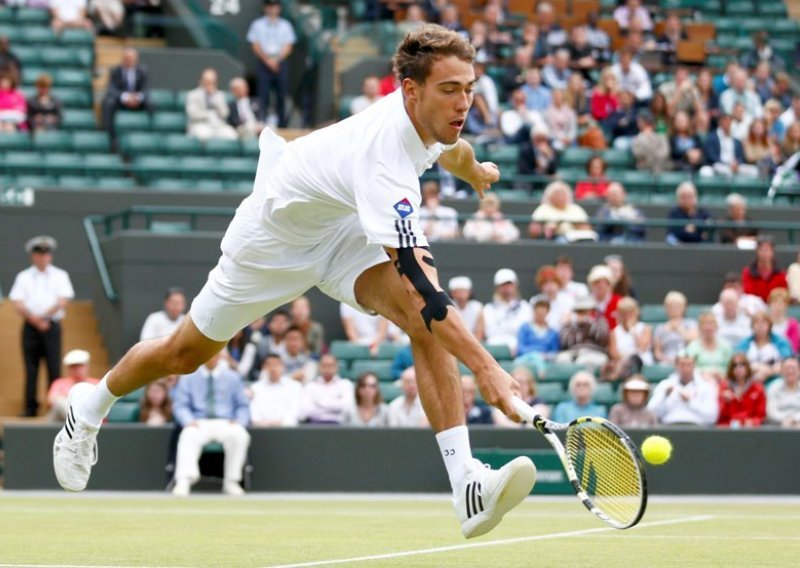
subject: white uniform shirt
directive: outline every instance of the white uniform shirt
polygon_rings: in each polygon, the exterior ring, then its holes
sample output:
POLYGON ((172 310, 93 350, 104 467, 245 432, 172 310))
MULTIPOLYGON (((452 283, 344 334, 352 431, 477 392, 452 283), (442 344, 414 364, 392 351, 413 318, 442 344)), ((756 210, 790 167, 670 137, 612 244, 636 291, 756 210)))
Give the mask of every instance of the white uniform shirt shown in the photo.
MULTIPOLYGON (((75 294, 68 273, 60 268, 50 265, 43 271, 38 270, 34 265, 17 274, 9 294, 10 301, 21 301, 28 312, 34 316, 41 317, 56 304, 61 298, 72 299, 75 294)), ((64 311, 60 310, 51 316, 52 321, 60 321, 64 315, 64 311)))
POLYGON ((402 93, 398 90, 380 100, 359 114, 288 143, 269 129, 263 131, 260 139, 261 155, 253 193, 241 206, 256 208, 270 234, 290 244, 301 246, 319 245, 321 235, 340 232, 342 223, 359 223, 369 243, 394 248, 428 245, 419 223, 419 213, 421 202, 419 176, 437 161, 442 152, 455 147, 435 143, 428 147, 423 144, 404 107, 402 93))
POLYGON ((480 315, 483 310, 483 303, 473 299, 467 302, 462 310, 454 301, 453 306, 460 314, 468 330, 474 334, 476 329, 477 322, 480 315))
POLYGON ((360 344, 370 345, 374 342, 378 335, 381 321, 381 316, 373 315, 360 311, 345 303, 340 303, 340 316, 342 320, 349 319, 353 322, 358 337, 356 342, 360 344))
POLYGON ((326 382, 320 377, 305 385, 300 414, 301 418, 311 420, 312 422, 341 423, 344 415, 345 410, 352 407, 355 403, 353 382, 336 376, 330 382, 326 382))
POLYGON ((303 392, 301 384, 287 377, 283 377, 277 382, 271 382, 262 371, 262 375, 257 382, 253 384, 251 388, 253 395, 250 405, 251 420, 253 423, 280 420, 281 426, 295 426, 298 422, 298 418, 303 392))
POLYGON ((620 91, 624 90, 634 93, 635 97, 638 101, 649 100, 653 95, 652 87, 648 73, 643 66, 635 61, 632 60, 628 73, 625 73, 621 65, 617 63, 611 66, 612 72, 616 77, 619 84, 620 91))
POLYGON ((425 415, 418 395, 410 405, 406 401, 405 396, 400 396, 390 402, 388 406, 388 427, 421 427, 425 422, 425 415))
POLYGON ((532 320, 532 309, 528 301, 517 299, 510 303, 495 301, 484 306, 485 333, 487 343, 494 345, 507 344, 512 352, 516 354, 517 346, 518 331, 522 325, 532 320))
POLYGON ((55 10, 61 20, 69 22, 76 21, 87 8, 87 0, 55 0, 51 2, 51 8, 55 10))
POLYGON ((170 319, 164 310, 155 312, 148 315, 142 327, 140 334, 140 341, 168 336, 175 330, 184 318, 185 314, 180 314, 178 318, 174 320, 170 319))
POLYGON ((662 424, 694 424, 708 426, 715 424, 717 420, 719 411, 717 387, 711 382, 704 380, 696 370, 693 380, 685 385, 681 383, 677 373, 674 373, 657 385, 647 408, 654 413, 662 424), (688 401, 683 399, 680 393, 686 393, 688 401), (673 390, 666 394, 671 386, 673 390))

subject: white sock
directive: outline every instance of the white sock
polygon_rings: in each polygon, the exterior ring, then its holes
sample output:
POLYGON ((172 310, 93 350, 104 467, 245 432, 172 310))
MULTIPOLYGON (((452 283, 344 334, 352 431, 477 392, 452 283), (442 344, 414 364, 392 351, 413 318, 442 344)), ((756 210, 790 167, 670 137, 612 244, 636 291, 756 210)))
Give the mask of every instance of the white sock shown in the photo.
POLYGON ((436 437, 452 487, 454 494, 461 490, 466 471, 465 464, 472 459, 468 430, 464 424, 438 433, 436 437))
POLYGON ((92 393, 79 403, 78 413, 83 419, 91 424, 99 426, 108 413, 110 409, 119 398, 110 392, 107 386, 107 374, 98 384, 92 393))

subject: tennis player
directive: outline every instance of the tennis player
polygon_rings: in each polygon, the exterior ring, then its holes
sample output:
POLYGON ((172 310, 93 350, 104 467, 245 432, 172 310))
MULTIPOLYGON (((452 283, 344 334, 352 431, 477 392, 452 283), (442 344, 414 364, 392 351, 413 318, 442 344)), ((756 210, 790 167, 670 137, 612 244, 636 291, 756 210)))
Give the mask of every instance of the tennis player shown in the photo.
POLYGON ((361 113, 288 143, 267 128, 260 137, 260 156, 253 192, 241 203, 221 243, 221 257, 179 328, 169 337, 137 343, 96 387, 82 384, 70 391, 68 417, 54 444, 54 469, 61 487, 73 491, 84 490, 97 457, 96 438, 100 424, 117 399, 164 375, 190 373, 220 350, 236 332, 260 316, 300 296, 314 285, 333 298, 365 311, 380 313, 403 329, 411 339, 422 404, 436 436, 453 490, 453 502, 466 538, 482 535, 497 525, 502 516, 527 496, 535 483, 536 470, 529 458, 520 457, 495 472, 472 457, 464 415, 456 357, 470 368, 486 401, 513 417, 517 416, 511 401, 516 384, 470 333, 438 281, 434 260, 419 224, 420 196, 419 176, 436 162, 471 185, 480 195, 500 178, 496 164, 476 162, 472 147, 459 137, 473 98, 476 79, 473 70, 475 49, 457 34, 435 25, 425 25, 406 36, 392 60, 402 87, 361 113))

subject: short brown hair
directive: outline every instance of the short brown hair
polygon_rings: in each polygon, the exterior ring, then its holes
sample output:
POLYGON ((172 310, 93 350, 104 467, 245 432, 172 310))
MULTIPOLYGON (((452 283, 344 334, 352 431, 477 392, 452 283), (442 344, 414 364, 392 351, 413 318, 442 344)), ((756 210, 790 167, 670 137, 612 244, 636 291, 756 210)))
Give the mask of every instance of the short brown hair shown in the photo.
POLYGON ((42 73, 36 78, 35 85, 38 88, 48 88, 52 87, 53 81, 52 77, 46 73, 42 73))
POLYGON ((409 78, 420 84, 424 83, 430 73, 431 68, 434 62, 444 57, 453 56, 470 63, 474 62, 476 54, 474 47, 465 39, 457 33, 435 24, 424 24, 407 35, 397 49, 392 61, 394 72, 399 81, 409 78))

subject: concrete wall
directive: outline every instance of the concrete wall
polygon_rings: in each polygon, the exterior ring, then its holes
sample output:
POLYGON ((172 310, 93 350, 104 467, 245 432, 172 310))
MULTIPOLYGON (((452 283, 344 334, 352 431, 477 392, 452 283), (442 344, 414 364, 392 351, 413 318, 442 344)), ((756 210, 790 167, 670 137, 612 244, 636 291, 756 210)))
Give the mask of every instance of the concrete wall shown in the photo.
MULTIPOLYGON (((352 429, 329 427, 303 427, 294 429, 252 429, 253 491, 446 492, 449 486, 430 430, 352 429)), ((769 429, 752 431, 673 429, 662 429, 657 432, 670 437, 675 448, 672 460, 666 466, 646 468, 650 494, 800 494, 796 478, 800 440, 795 432, 769 429)), ((165 485, 164 469, 171 429, 141 426, 109 425, 102 429, 99 437, 100 459, 93 473, 89 490, 162 490, 165 485)), ((57 426, 7 424, 5 428, 5 489, 57 489, 51 463, 52 442, 57 426)), ((501 448, 521 453, 549 448, 543 437, 529 430, 506 430, 485 428, 471 428, 472 445, 476 452, 501 448)), ((638 430, 629 432, 637 446, 653 431, 638 430)))

